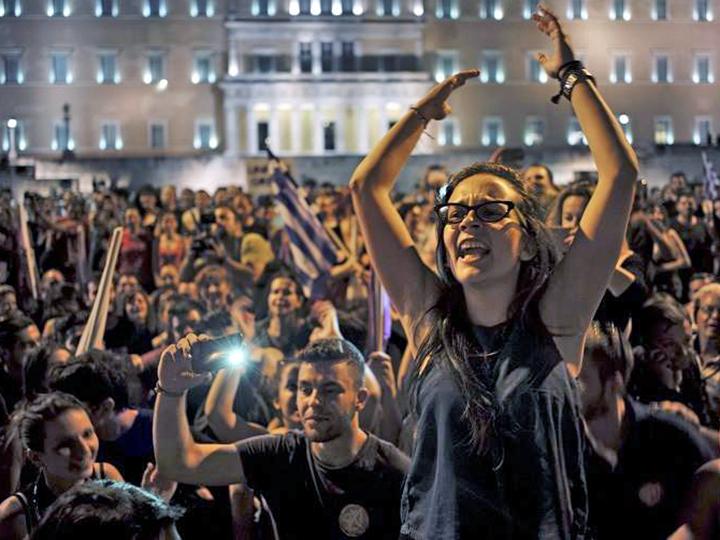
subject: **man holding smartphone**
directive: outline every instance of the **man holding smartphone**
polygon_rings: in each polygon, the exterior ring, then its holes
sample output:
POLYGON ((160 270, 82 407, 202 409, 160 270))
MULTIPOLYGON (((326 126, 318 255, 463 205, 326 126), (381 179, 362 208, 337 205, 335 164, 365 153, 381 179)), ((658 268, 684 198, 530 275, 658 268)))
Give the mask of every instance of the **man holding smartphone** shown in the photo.
POLYGON ((280 538, 354 538, 393 539, 398 537, 400 525, 400 498, 403 479, 409 465, 409 459, 391 444, 361 430, 358 413, 365 407, 369 392, 363 385, 364 360, 360 352, 349 342, 339 338, 319 339, 297 354, 299 363, 297 407, 302 420, 303 431, 257 437, 234 444, 198 444, 192 438, 186 417, 185 394, 189 388, 208 381, 209 373, 195 373, 192 368, 193 345, 201 339, 192 333, 163 352, 158 370, 158 397, 155 407, 154 437, 157 463, 161 474, 184 483, 210 485, 246 484, 266 499, 280 538))

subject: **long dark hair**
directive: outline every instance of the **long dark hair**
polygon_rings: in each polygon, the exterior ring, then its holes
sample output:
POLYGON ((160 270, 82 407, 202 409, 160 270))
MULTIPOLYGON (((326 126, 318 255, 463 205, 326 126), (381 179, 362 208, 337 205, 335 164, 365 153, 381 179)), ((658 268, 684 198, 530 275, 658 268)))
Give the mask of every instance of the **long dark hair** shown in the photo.
MULTIPOLYGON (((421 322, 428 322, 430 331, 420 343, 416 361, 421 367, 426 359, 437 359, 448 369, 466 400, 463 417, 470 425, 470 443, 476 452, 482 454, 489 450, 488 443, 495 428, 498 406, 491 380, 477 371, 477 343, 473 336, 473 326, 467 314, 467 308, 462 286, 454 277, 448 265, 447 254, 443 239, 443 224, 437 219, 436 228, 438 242, 436 261, 441 287, 436 304, 429 309, 421 322)), ((535 325, 539 320, 537 313, 537 301, 558 259, 557 252, 552 237, 542 221, 540 207, 534 196, 529 193, 517 171, 501 164, 477 162, 457 172, 436 193, 436 203, 441 204, 447 202, 460 182, 473 175, 488 174, 504 180, 518 195, 516 207, 526 239, 534 243, 535 253, 533 258, 521 264, 516 290, 508 311, 508 319, 514 323, 535 325)), ((418 384, 412 394, 417 398, 418 384)))
POLYGON ((586 206, 593 194, 593 186, 588 183, 576 183, 565 188, 559 193, 549 211, 546 220, 547 225, 559 227, 562 222, 562 211, 564 203, 569 197, 574 196, 584 198, 586 206))

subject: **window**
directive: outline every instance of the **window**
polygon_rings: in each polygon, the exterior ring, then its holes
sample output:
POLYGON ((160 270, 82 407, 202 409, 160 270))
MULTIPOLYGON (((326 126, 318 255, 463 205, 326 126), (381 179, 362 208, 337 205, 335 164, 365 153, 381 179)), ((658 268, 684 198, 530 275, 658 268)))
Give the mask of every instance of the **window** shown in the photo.
POLYGON ((545 83, 549 80, 547 74, 535 56, 535 52, 529 52, 527 56, 528 80, 532 82, 541 83, 545 83))
POLYGON ((482 57, 480 78, 483 83, 503 83, 505 79, 504 64, 502 54, 500 51, 485 50, 482 57))
POLYGON ((502 4, 502 0, 480 0, 480 17, 484 19, 498 20, 502 19, 504 14, 502 4))
POLYGON ((631 124, 630 117, 626 114, 622 113, 618 115, 618 120, 620 124, 626 138, 629 143, 632 144, 633 140, 631 124))
POLYGON ((321 42, 321 70, 323 73, 332 72, 333 70, 333 59, 333 42, 321 42))
POLYGON ((542 119, 535 117, 529 117, 526 119, 524 140, 526 146, 534 146, 544 144, 545 124, 542 119))
POLYGON ((482 142, 483 146, 503 146, 505 143, 504 124, 502 118, 498 117, 487 117, 483 119, 482 126, 482 142))
POLYGON ((47 9, 47 15, 51 17, 68 17, 71 12, 69 2, 68 0, 48 0, 47 9))
POLYGON ((165 17, 167 14, 167 9, 166 0, 143 0, 143 16, 147 18, 148 17, 165 17))
POLYGON ((323 147, 325 151, 336 151, 336 124, 333 120, 324 122, 322 127, 323 131, 323 147))
POLYGON ((457 0, 437 0, 436 9, 436 17, 440 19, 457 19, 459 16, 459 11, 458 4, 457 0))
POLYGON ((654 0, 652 7, 652 11, 651 15, 654 20, 668 20, 669 16, 668 7, 668 0, 654 0))
POLYGON ((632 79, 630 61, 629 55, 622 53, 614 53, 612 59, 612 63, 610 77, 610 81, 613 83, 631 83, 632 79))
POLYGON ((312 55, 312 43, 306 42, 301 42, 299 45, 299 57, 300 69, 301 73, 312 73, 313 62, 312 55))
POLYGON ((319 2, 319 11, 317 7, 313 11, 313 6, 311 6, 311 12, 315 15, 328 15, 332 14, 332 6, 333 0, 315 0, 316 7, 319 2))
POLYGON ((194 62, 193 71, 191 77, 192 84, 202 84, 206 83, 211 84, 215 82, 216 78, 212 52, 204 51, 196 52, 194 62))
MULTIPOLYGON (((263 16, 274 15, 275 11, 274 5, 271 6, 271 0, 252 0, 251 12, 253 16, 263 16)), ((197 4, 203 1, 207 2, 209 0, 193 0, 193 3, 197 4)), ((198 16, 197 14, 191 16, 198 16)), ((199 13, 199 8, 197 12, 199 13)))
POLYGON ((456 118, 447 118, 440 124, 439 141, 439 145, 448 146, 460 145, 461 143, 460 133, 458 127, 456 118))
POLYGON ((523 13, 523 17, 528 20, 531 19, 533 14, 537 11, 537 7, 539 3, 539 0, 524 0, 523 13))
POLYGON ((288 10, 290 15, 307 15, 311 14, 311 0, 290 0, 288 10))
POLYGON ((254 67, 253 72, 266 74, 274 71, 274 58, 272 55, 264 54, 258 54, 253 56, 253 61, 254 67))
MULTIPOLYGON (((198 120, 195 127, 194 146, 197 149, 215 149, 218 145, 218 141, 215 132, 214 123, 210 120, 198 120)), ((265 121, 265 137, 258 137, 258 141, 263 145, 268 133, 269 126, 265 121)), ((258 125, 259 128, 260 123, 258 125)))
POLYGON ((147 84, 156 84, 165 78, 165 56, 163 52, 157 51, 151 51, 147 56, 147 64, 143 76, 143 82, 147 84))
POLYGON ((258 121, 256 124, 257 133, 258 149, 259 152, 264 152, 267 148, 267 140, 269 137, 269 123, 266 121, 258 121))
POLYGON ((4 16, 9 17, 18 17, 22 14, 22 9, 21 0, 0 0, 0 17, 4 16))
POLYGON ((120 134, 119 124, 114 121, 110 122, 105 122, 101 124, 100 133, 99 148, 103 150, 118 150, 122 149, 123 143, 120 134))
POLYGON ((587 9, 585 0, 569 0, 567 16, 569 19, 582 20, 586 20, 588 17, 587 9))
POLYGON ((694 10, 693 14, 696 21, 712 21, 713 17, 712 8, 710 0, 695 0, 694 10))
POLYGON ((697 84, 707 84, 715 82, 711 64, 711 58, 709 53, 696 53, 694 56, 694 64, 692 80, 697 84))
POLYGON ((376 12, 378 16, 398 16, 400 13, 400 8, 398 0, 377 0, 377 7, 376 12))
POLYGON ((162 149, 166 148, 167 142, 166 138, 167 124, 163 122, 156 121, 149 124, 149 146, 153 149, 162 149))
POLYGON ((673 127, 672 118, 668 116, 660 116, 654 118, 654 141, 656 145, 670 145, 674 143, 673 127))
POLYGON ((118 17, 118 0, 95 0, 95 13, 96 17, 118 17))
POLYGON ((708 116, 699 116, 694 118, 693 142, 697 145, 703 145, 712 146, 712 118, 708 116))
POLYGON ((340 67, 342 72, 351 72, 356 70, 357 63, 356 59, 355 50, 355 42, 344 41, 341 45, 342 49, 341 50, 340 67))
POLYGON ((117 52, 103 52, 98 55, 99 63, 97 78, 98 84, 118 84, 120 81, 120 76, 117 64, 117 52))
POLYGON ((51 84, 56 84, 60 85, 64 84, 68 84, 72 82, 72 78, 69 67, 69 52, 63 52, 59 51, 51 53, 51 66, 49 80, 51 84))
POLYGON ((455 51, 442 51, 437 53, 437 58, 435 74, 435 78, 437 82, 441 82, 450 76, 458 70, 458 53, 455 51))
MULTIPOLYGON (((14 142, 16 151, 22 151, 26 150, 28 146, 27 137, 27 132, 26 123, 21 120, 16 120, 16 126, 13 128, 14 132, 14 142)), ((7 125, 7 121, 2 121, 3 131, 2 150, 6 152, 10 151, 11 141, 11 128, 7 125)))
POLYGON ((653 59, 653 68, 652 79, 654 83, 670 83, 673 79, 670 64, 669 56, 665 53, 655 53, 653 59))
POLYGON ((51 146, 52 150, 58 151, 74 150, 74 142, 71 137, 68 126, 63 121, 57 121, 53 126, 53 138, 51 146))
POLYGON ((7 53, 4 53, 0 58, 2 62, 0 74, 0 84, 22 84, 24 79, 20 62, 20 53, 11 52, 7 53))
MULTIPOLYGON (((190 5, 190 15, 193 17, 211 17, 215 15, 214 5, 212 0, 191 0, 190 5)), ((261 15, 273 15, 275 10, 271 4, 270 0, 265 0, 265 11, 261 15)))
POLYGON ((581 128, 579 122, 576 117, 572 116, 569 120, 568 126, 567 139, 567 143, 571 146, 577 146, 581 144, 587 145, 587 140, 583 133, 581 128))
POLYGON ((623 20, 628 21, 631 17, 629 2, 629 0, 610 0, 610 19, 615 20, 623 20))

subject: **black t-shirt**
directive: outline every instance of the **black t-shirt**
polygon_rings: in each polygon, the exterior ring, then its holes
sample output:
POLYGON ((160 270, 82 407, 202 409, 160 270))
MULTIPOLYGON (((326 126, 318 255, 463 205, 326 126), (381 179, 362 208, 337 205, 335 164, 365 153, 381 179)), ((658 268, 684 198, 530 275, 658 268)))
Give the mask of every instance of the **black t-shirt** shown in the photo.
POLYGON ((611 322, 622 331, 626 328, 628 323, 639 311, 648 297, 649 290, 645 278, 645 268, 641 257, 634 253, 622 263, 622 268, 633 274, 635 279, 621 295, 615 297, 610 290, 606 290, 601 302, 594 316, 595 321, 611 322))
POLYGON ((101 441, 98 452, 97 461, 109 462, 119 470, 125 481, 140 486, 141 479, 148 462, 154 462, 154 455, 152 435, 153 417, 153 411, 149 409, 139 409, 137 417, 130 429, 114 441, 101 441))
POLYGON ((601 457, 589 450, 588 463, 588 480, 590 499, 590 518, 598 540, 609 539, 616 540, 641 538, 646 540, 665 539, 679 526, 678 515, 692 481, 695 470, 712 458, 711 450, 693 426, 670 414, 653 410, 632 400, 626 399, 627 425, 625 438, 618 454, 618 462, 614 469, 601 457))
POLYGON ((353 462, 348 466, 337 469, 322 464, 312 453, 309 442, 302 433, 292 431, 282 436, 260 436, 236 444, 248 485, 265 498, 276 522, 280 538, 286 539, 389 539, 397 540, 400 528, 400 500, 403 480, 410 460, 394 446, 370 434, 353 462))
POLYGON ((712 251, 712 237, 706 224, 699 220, 693 224, 683 224, 676 220, 671 221, 671 227, 677 231, 686 248, 691 261, 691 267, 678 271, 683 287, 683 293, 681 301, 686 303, 689 299, 689 282, 693 273, 700 272, 705 272, 712 273, 714 261, 712 251))

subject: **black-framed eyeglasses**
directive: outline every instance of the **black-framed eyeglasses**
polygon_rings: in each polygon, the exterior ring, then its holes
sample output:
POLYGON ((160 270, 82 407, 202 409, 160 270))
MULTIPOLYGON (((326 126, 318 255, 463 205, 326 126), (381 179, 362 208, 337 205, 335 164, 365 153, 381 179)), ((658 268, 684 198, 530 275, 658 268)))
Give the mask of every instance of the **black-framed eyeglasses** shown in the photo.
POLYGON ((511 201, 501 200, 493 200, 473 205, 468 205, 460 203, 448 203, 437 205, 434 209, 439 218, 444 225, 450 224, 455 225, 461 223, 470 212, 474 211, 477 218, 481 221, 487 223, 495 223, 507 217, 511 211, 515 208, 515 204, 511 201))

